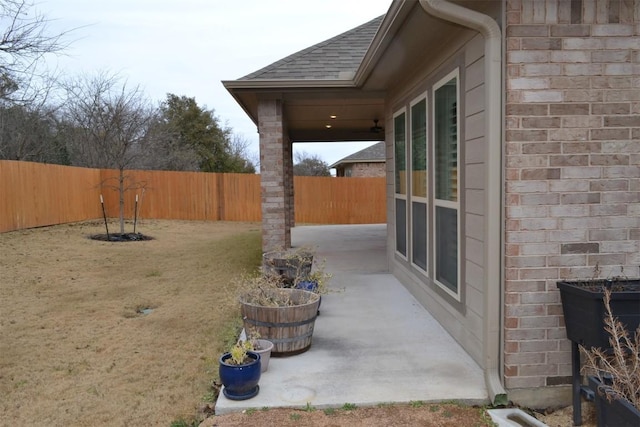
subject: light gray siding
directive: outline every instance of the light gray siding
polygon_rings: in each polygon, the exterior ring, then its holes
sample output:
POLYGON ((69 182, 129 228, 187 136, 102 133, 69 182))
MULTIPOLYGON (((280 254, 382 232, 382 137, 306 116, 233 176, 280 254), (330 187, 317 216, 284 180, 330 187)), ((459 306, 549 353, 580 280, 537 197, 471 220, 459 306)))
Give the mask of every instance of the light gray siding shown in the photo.
MULTIPOLYGON (((461 288, 461 300, 457 301, 434 283, 432 279, 433 267, 426 275, 409 262, 395 255, 395 237, 393 135, 393 123, 390 119, 386 124, 388 191, 388 251, 391 270, 412 293, 465 349, 479 365, 483 365, 482 328, 483 322, 484 266, 487 255, 483 249, 486 232, 484 228, 485 218, 484 194, 485 166, 484 112, 485 108, 484 91, 484 44, 481 36, 466 31, 460 38, 451 42, 456 48, 453 54, 440 60, 439 65, 422 74, 416 74, 414 70, 407 70, 407 74, 415 76, 388 94, 386 118, 391 116, 402 107, 406 107, 421 94, 428 93, 428 130, 429 148, 432 140, 431 97, 433 84, 449 72, 459 67, 460 100, 461 106, 459 154, 460 160, 460 211, 462 238, 460 244, 462 248, 460 261, 462 276, 458 278, 461 288)), ((429 245, 429 265, 433 264, 433 246, 429 245)), ((428 228, 432 234, 434 220, 430 217, 428 228)), ((429 160, 429 170, 433 168, 433 162, 429 160)))

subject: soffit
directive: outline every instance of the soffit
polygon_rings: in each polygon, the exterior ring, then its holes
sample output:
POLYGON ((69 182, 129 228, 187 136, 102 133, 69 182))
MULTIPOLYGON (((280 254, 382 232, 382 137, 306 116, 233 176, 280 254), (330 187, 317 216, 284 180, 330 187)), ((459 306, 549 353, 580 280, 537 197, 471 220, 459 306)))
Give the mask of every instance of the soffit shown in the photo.
POLYGON ((441 56, 441 52, 447 49, 450 41, 466 30, 458 25, 440 20, 427 14, 417 2, 408 2, 410 7, 399 17, 398 28, 390 39, 386 40, 387 44, 367 76, 361 87, 366 90, 388 90, 404 84, 417 72, 421 71, 423 64, 428 62, 433 58, 441 56))

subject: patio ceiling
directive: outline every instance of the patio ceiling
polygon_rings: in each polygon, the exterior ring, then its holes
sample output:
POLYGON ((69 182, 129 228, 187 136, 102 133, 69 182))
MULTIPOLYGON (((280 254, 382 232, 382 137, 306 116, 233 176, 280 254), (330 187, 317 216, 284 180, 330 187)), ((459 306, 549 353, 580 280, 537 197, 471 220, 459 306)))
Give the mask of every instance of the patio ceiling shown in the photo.
POLYGON ((379 126, 383 127, 384 113, 384 92, 378 91, 364 91, 354 88, 329 88, 325 89, 311 88, 297 90, 293 89, 274 91, 236 90, 234 95, 257 125, 257 109, 259 97, 271 98, 276 97, 283 100, 284 114, 290 139, 294 142, 325 142, 348 141, 378 141, 384 139, 383 132, 371 132, 375 119, 380 120, 379 126))
MULTIPOLYGON (((389 10, 379 25, 376 20, 322 43, 295 54, 238 80, 223 81, 224 85, 253 121, 258 126, 258 103, 261 98, 283 100, 285 125, 292 142, 379 141, 384 139, 384 131, 373 132, 374 120, 379 120, 378 126, 385 128, 385 101, 387 91, 396 87, 408 84, 418 70, 428 68, 427 64, 447 60, 445 46, 462 31, 468 31, 457 25, 445 22, 429 15, 422 9, 417 1, 397 1, 392 3, 389 10), (360 43, 355 47, 363 49, 347 60, 356 61, 352 70, 342 68, 318 71, 324 62, 338 61, 335 54, 349 56, 350 52, 344 45, 351 42, 360 43), (309 56, 313 63, 308 75, 302 74, 309 65, 309 56), (376 24, 375 35, 371 29, 372 24, 376 24), (333 55, 326 54, 334 47, 333 55)), ((484 9, 490 2, 457 2, 478 10, 484 9)))

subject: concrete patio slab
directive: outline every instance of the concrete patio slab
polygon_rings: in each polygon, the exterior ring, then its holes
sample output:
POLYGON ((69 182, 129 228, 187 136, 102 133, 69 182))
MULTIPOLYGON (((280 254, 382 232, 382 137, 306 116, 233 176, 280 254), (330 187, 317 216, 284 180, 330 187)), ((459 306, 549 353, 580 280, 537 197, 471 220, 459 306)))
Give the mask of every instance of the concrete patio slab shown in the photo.
POLYGON ((220 394, 216 404, 216 413, 221 414, 253 408, 274 407, 304 407, 308 404, 316 408, 341 407, 346 403, 367 406, 383 403, 420 401, 429 402, 454 400, 471 404, 489 403, 482 370, 439 324, 388 271, 385 252, 386 225, 362 225, 303 226, 292 229, 292 246, 311 246, 316 248, 316 259, 326 259, 326 270, 332 273, 331 292, 323 297, 320 315, 316 321, 311 349, 302 354, 284 358, 271 358, 268 371, 261 376, 259 395, 246 401, 232 401, 220 394))

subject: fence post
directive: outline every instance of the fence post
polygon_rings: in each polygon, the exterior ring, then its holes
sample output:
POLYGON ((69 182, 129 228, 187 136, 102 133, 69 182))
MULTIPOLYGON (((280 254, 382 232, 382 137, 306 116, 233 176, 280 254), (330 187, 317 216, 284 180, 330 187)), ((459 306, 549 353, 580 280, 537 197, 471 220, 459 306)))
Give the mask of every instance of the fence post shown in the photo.
POLYGON ((222 173, 216 173, 216 180, 217 184, 216 195, 218 206, 217 216, 216 220, 221 221, 226 220, 225 215, 225 199, 224 201, 225 194, 224 187, 225 183, 224 174, 222 173))

